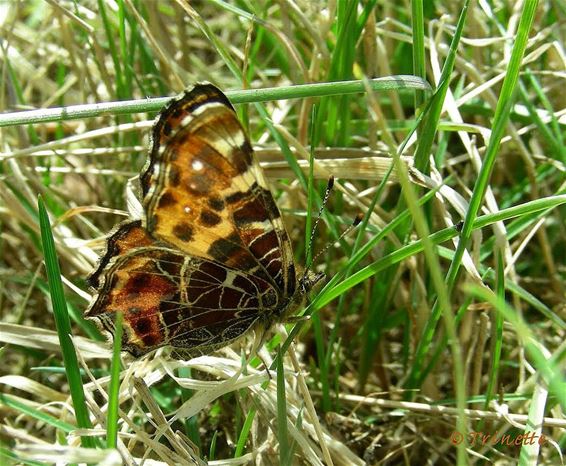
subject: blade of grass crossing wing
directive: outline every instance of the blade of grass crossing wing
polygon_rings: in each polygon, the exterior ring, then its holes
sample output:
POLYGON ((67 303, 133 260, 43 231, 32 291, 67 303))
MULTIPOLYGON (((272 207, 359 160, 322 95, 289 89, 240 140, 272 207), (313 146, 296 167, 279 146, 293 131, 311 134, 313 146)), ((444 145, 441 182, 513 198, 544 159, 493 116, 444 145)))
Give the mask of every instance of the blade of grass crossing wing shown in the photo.
MULTIPOLYGON (((89 417, 89 412, 86 404, 77 356, 70 337, 71 333, 70 321, 67 309, 56 251, 51 229, 49 218, 42 199, 38 197, 39 220, 46 268, 54 315, 66 373, 78 427, 87 429, 92 427, 89 417)), ((94 439, 85 436, 80 438, 82 445, 86 447, 95 447, 94 439)))
MULTIPOLYGON (((159 111, 169 98, 156 98, 139 100, 77 105, 60 108, 56 108, 0 113, 0 127, 71 120, 110 115, 130 115, 134 113, 159 111)), ((262 89, 225 91, 232 104, 253 103, 282 99, 296 99, 300 98, 364 92, 364 84, 360 81, 354 81, 310 84, 262 89)), ((375 90, 418 89, 430 92, 430 85, 421 79, 413 76, 393 76, 385 78, 377 78, 369 80, 370 87, 375 90)))

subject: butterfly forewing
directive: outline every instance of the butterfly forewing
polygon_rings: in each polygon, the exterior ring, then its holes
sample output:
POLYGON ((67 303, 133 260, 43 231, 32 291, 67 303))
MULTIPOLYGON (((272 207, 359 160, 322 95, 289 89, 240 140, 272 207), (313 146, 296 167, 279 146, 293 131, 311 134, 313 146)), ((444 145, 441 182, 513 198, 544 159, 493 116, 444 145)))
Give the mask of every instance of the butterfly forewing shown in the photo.
POLYGON ((142 187, 145 194, 144 205, 147 217, 147 228, 152 235, 173 245, 188 254, 207 258, 269 279, 282 294, 292 294, 295 286, 295 276, 290 243, 282 223, 279 211, 266 184, 249 142, 233 109, 222 93, 210 84, 195 87, 170 104, 156 123, 149 163, 142 178, 142 187), (207 99, 203 101, 199 96, 206 90, 207 99), (195 93, 200 105, 195 107, 195 93), (283 264, 292 264, 286 269, 283 264))

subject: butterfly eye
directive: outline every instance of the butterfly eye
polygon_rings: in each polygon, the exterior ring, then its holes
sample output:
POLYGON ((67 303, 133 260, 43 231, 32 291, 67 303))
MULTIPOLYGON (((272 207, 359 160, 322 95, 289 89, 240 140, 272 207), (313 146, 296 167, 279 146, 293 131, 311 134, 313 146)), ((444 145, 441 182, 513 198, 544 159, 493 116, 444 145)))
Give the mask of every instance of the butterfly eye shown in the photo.
POLYGON ((309 270, 300 280, 299 288, 302 295, 305 295, 310 292, 313 287, 319 282, 325 279, 326 275, 322 272, 315 273, 309 270))

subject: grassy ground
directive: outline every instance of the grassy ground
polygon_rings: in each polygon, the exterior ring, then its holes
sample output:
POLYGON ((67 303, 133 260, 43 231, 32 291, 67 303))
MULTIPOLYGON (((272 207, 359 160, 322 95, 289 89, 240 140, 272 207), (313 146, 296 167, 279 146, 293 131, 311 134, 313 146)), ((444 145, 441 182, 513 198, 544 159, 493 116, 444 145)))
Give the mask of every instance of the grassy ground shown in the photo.
POLYGON ((566 441, 565 207, 566 197, 565 6, 558 1, 492 2, 431 2, 321 1, 199 2, 134 0, 74 2, 0 0, 2 87, 0 107, 5 113, 39 108, 38 112, 0 115, 0 311, 0 453, 3 462, 21 464, 70 463, 144 464, 212 464, 562 464, 566 441), (191 360, 176 360, 167 348, 137 361, 114 351, 92 324, 81 317, 92 295, 84 281, 104 249, 104 235, 138 205, 136 176, 146 160, 150 122, 165 100, 195 81, 212 81, 228 93, 249 133, 284 216, 299 264, 303 264, 310 231, 329 173, 338 179, 315 239, 314 253, 334 242, 316 261, 315 270, 327 272, 328 282, 312 294, 306 320, 273 327, 273 336, 249 365, 242 365, 252 340, 191 360), (355 231, 335 241, 360 211, 365 219, 355 231), (355 80, 354 91, 345 83, 302 89, 292 85, 355 80), (415 77, 367 81, 396 74, 415 77), (235 92, 244 89, 268 89, 267 93, 235 92), (65 106, 64 113, 41 109, 65 106))

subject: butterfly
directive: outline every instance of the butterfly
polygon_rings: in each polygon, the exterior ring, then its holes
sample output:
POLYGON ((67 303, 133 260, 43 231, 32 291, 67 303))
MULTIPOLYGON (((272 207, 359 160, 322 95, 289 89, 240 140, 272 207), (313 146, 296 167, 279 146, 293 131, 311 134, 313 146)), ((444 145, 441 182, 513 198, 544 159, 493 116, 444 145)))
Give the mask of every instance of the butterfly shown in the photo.
POLYGON ((293 312, 313 286, 325 276, 310 270, 300 275, 295 265, 291 243, 283 224, 280 212, 268 187, 249 140, 228 98, 213 84, 201 83, 193 86, 169 102, 159 113, 152 129, 149 157, 140 177, 143 205, 142 219, 126 221, 118 225, 107 239, 107 248, 96 269, 87 280, 96 292, 84 316, 96 321, 102 329, 114 335, 116 314, 123 313, 122 348, 137 357, 164 346, 169 346, 187 356, 206 354, 231 343, 253 330, 261 338, 275 322, 282 321, 293 312))

